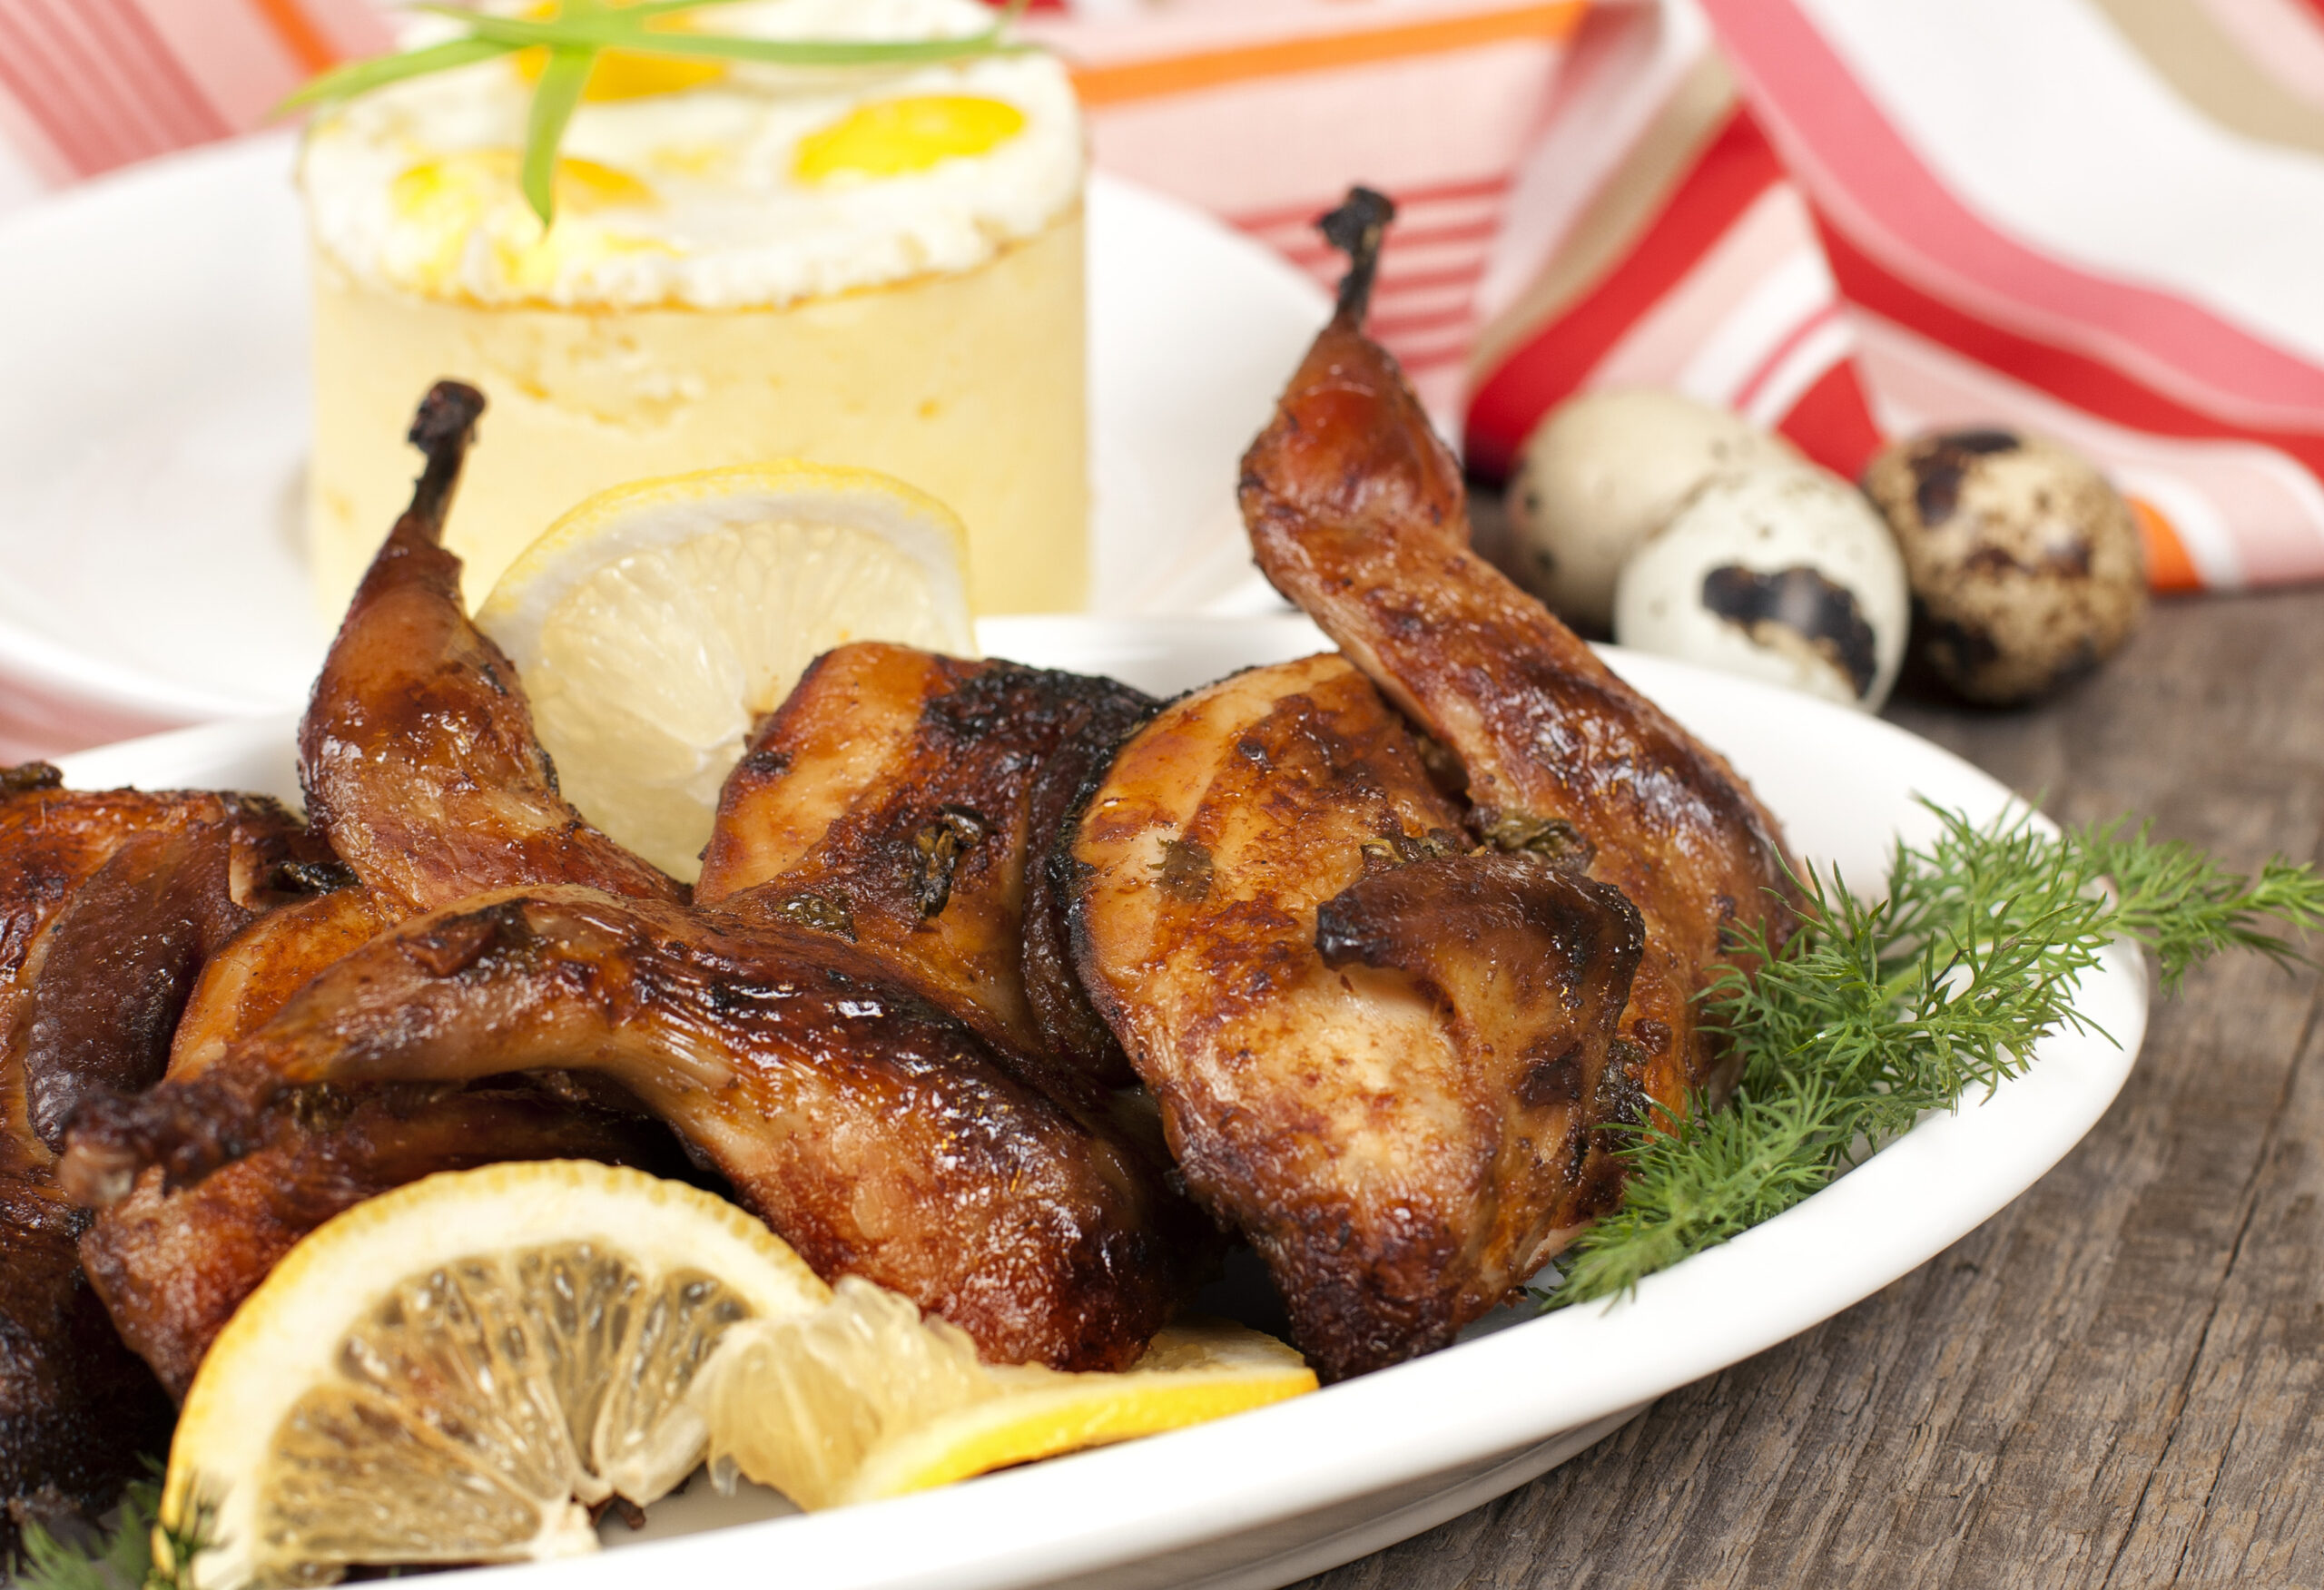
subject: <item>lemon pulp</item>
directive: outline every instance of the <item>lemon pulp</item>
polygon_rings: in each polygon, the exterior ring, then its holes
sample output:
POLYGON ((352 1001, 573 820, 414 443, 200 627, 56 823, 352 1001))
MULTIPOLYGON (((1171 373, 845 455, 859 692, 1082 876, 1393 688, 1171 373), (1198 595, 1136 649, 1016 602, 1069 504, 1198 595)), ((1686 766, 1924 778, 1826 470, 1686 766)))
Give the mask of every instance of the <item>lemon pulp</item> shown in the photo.
POLYGON ((1317 1379, 1295 1350, 1271 1337, 1221 1320, 1185 1321, 1160 1331, 1138 1363, 1121 1372, 1066 1373, 1038 1367, 984 1365, 965 1333, 920 1312, 908 1300, 854 1278, 842 1277, 830 1304, 812 1313, 741 1323, 728 1334, 689 1394, 706 1419, 713 1478, 728 1486, 737 1471, 812 1510, 905 1494, 1035 1459, 1196 1424, 1313 1390, 1317 1379))
POLYGON ((337 1374, 301 1395, 283 1422, 256 1517, 259 1564, 430 1562, 555 1556, 596 1549, 596 1533, 582 1506, 617 1493, 641 1504, 664 1495, 693 1467, 701 1427, 683 1412, 682 1393, 704 1350, 752 1310, 713 1276, 687 1269, 655 1276, 620 1251, 585 1242, 466 1259, 402 1279, 343 1341, 337 1374), (457 1410, 444 1406, 448 1384, 464 1393, 457 1410))

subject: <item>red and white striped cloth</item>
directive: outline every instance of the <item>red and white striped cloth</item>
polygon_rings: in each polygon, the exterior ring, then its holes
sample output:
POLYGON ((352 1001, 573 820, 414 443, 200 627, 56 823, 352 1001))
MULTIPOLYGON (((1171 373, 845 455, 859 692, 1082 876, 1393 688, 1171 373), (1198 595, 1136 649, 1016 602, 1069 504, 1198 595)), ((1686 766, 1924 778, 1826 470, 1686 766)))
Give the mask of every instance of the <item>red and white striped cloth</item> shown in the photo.
POLYGON ((1356 6, 1323 0, 1267 4, 1181 0, 1152 11, 1033 24, 1073 65, 1098 164, 1198 203, 1280 250, 1329 285, 1344 263, 1318 237, 1313 222, 1358 180, 1392 194, 1400 207, 1375 286, 1373 329, 1394 351, 1448 429, 1456 422, 1481 316, 1480 288, 1508 221, 1512 193, 1526 152, 1541 137, 1571 38, 1588 14, 1582 0, 1376 0, 1356 6))
POLYGON ((1546 409, 1578 390, 1663 387, 1732 409, 1787 436, 1819 463, 1853 476, 1880 444, 1856 374, 1853 328, 1818 244, 1808 207, 1724 67, 1699 14, 1688 5, 1608 5, 1596 11, 1578 40, 1545 135, 1530 155, 1523 205, 1532 236, 1503 250, 1510 269, 1488 286, 1488 321, 1470 363, 1464 436, 1472 466, 1501 474, 1546 409))
POLYGON ((384 49, 389 42, 385 22, 368 0, 0 0, 0 206, 126 163, 251 130, 294 84, 340 60, 384 49))
POLYGON ((1858 329, 1861 365, 1887 425, 1899 430, 1997 417, 2057 436, 2099 460, 2142 510, 2157 584, 2225 588, 2324 575, 2324 8, 2312 0, 1950 0, 1942 7, 1876 6, 1855 0, 1709 0, 1723 44, 1820 220, 1826 250, 1858 329))
MULTIPOLYGON (((2324 0, 1037 0, 1030 26, 1074 64, 1100 163, 1202 204, 1329 281, 1337 269, 1309 224, 1354 180, 1386 189, 1403 209, 1384 261, 1374 323, 1479 470, 1500 471, 1550 405, 1593 387, 1665 385, 1746 412, 1851 475, 1887 433, 1994 420, 2054 434, 2102 461, 2140 507, 2158 585, 2223 587, 2324 576, 2324 0)), ((130 160, 246 128, 300 75, 387 38, 367 0, 0 0, 0 207, 130 160)))

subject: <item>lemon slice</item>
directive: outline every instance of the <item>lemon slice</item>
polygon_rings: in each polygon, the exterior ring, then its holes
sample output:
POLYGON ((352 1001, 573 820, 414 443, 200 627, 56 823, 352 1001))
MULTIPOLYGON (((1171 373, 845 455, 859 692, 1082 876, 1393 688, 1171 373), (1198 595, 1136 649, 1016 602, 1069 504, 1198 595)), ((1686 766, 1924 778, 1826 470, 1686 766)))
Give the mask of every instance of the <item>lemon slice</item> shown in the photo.
POLYGON ((906 484, 872 472, 791 461, 713 470, 617 487, 591 497, 558 520, 505 572, 478 613, 478 622, 517 664, 532 701, 537 727, 570 800, 610 835, 683 880, 695 879, 723 780, 739 757, 755 718, 779 705, 810 660, 849 640, 881 639, 960 655, 973 655, 963 525, 947 507, 906 484))
POLYGON ((1131 1369, 1117 1373, 1064 1373, 1038 1367, 988 1367, 962 1331, 921 1314, 910 1300, 854 1277, 842 1277, 832 1303, 813 1314, 760 1318, 733 1327, 688 1395, 708 1423, 712 1477, 727 1487, 736 1470, 811 1510, 900 1495, 1030 1460, 1198 1423, 1313 1390, 1317 1379, 1295 1350, 1271 1337, 1224 1320, 1202 1320, 1167 1327, 1131 1369))
POLYGON ((221 1333, 191 1386, 172 1447, 155 1543, 157 1566, 188 1590, 329 1582, 347 1565, 453 1563, 547 1558, 594 1550, 598 1543, 586 1506, 617 1494, 642 1507, 668 1491, 701 1460, 706 1428, 684 1394, 724 1333, 736 1324, 815 1312, 831 1293, 790 1248, 745 1212, 692 1187, 587 1162, 538 1162, 438 1174, 359 1205, 315 1230, 279 1265, 221 1333))

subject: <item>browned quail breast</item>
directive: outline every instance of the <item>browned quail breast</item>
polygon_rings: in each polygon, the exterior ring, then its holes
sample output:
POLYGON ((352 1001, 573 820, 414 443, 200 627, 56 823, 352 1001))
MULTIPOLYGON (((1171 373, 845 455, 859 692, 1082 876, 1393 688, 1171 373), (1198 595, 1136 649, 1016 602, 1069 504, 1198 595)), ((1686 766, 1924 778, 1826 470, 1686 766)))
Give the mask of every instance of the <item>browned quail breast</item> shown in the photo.
POLYGON ((303 876, 329 854, 281 806, 265 798, 204 791, 66 791, 53 768, 33 764, 0 771, 0 1051, 7 1071, 8 1134, 38 1163, 61 1143, 64 1124, 80 1100, 94 1091, 143 1088, 162 1075, 176 1022, 207 959, 244 925, 304 890, 303 876))
POLYGON ((1290 1310, 1296 1341, 1328 1379, 1344 1378, 1442 1345, 1525 1278, 1549 1239, 1571 1219, 1596 1092, 1638 954, 1638 918, 1615 891, 1575 879, 1544 859, 1469 853, 1459 810, 1431 783, 1411 733, 1360 672, 1336 655, 1240 673, 1171 704, 1126 746, 1087 806, 1071 853, 1083 873, 1073 916, 1080 966, 1094 1000, 1160 1102, 1170 1144, 1196 1198, 1243 1231, 1267 1262, 1290 1310))
POLYGON ((1079 789, 1154 705, 1147 697, 1112 682, 993 661, 962 661, 881 642, 842 646, 818 660, 759 731, 726 784, 695 898, 705 908, 836 932, 917 977, 950 1008, 1012 1046, 1049 1054, 1105 1080, 1128 1081, 1128 1070, 1108 1032, 1090 1016, 1062 956, 1062 904, 1039 866, 1079 789))
POLYGON ((901 1291, 968 1331, 996 1361, 1115 1368, 1133 1358, 1185 1293, 1196 1215, 1165 1188, 1159 1170, 1108 1121, 1104 1095, 1066 1068, 1000 1050, 836 935, 780 924, 724 928, 693 909, 567 887, 482 898, 409 922, 374 939, 307 985, 271 1022, 200 1076, 82 1115, 63 1170, 66 1186, 94 1203, 117 1202, 153 1163, 183 1182, 264 1145, 271 1109, 291 1089, 318 1084, 460 1083, 548 1065, 607 1075, 683 1137, 822 1274, 858 1273, 901 1291))

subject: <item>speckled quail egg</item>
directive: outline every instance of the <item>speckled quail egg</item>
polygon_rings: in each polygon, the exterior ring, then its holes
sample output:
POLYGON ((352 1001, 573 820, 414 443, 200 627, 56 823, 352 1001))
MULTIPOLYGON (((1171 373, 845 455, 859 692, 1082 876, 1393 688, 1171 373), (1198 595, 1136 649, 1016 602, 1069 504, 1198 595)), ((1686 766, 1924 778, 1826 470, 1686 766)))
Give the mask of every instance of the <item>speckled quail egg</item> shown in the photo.
POLYGON ((1788 444, 1727 411, 1664 390, 1639 389, 1584 394, 1569 400, 1547 415, 1528 437, 1507 496, 1521 578, 1558 613, 1581 627, 1602 632, 1612 619, 1615 578, 1631 553, 1706 476, 1727 470, 1802 461, 1788 444))
POLYGON ((1865 489, 1887 516, 1904 556, 1913 594, 1915 651, 1940 676, 1971 700, 1999 704, 2024 701, 2090 671, 2118 649, 2144 613, 2147 593, 2142 538, 2130 507, 2089 462, 2057 443, 1998 428, 1935 433, 1896 444, 1878 456, 1865 475, 1865 489))
POLYGON ((1885 701, 1901 665, 1908 628, 1909 606, 1905 568, 1888 528, 1861 493, 1842 479, 1813 466, 1792 464, 1724 474, 1704 481, 1634 554, 1620 572, 1614 596, 1614 631, 1620 643, 1793 687, 1874 712, 1885 701))

